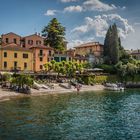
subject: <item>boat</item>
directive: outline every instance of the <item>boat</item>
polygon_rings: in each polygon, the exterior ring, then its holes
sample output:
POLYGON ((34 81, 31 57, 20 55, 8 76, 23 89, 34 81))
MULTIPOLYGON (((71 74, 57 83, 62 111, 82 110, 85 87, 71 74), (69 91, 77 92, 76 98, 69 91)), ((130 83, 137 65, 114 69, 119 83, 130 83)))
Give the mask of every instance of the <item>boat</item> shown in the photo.
POLYGON ((123 85, 119 83, 117 84, 116 84, 112 83, 114 84, 110 83, 106 83, 105 85, 105 89, 109 90, 120 91, 124 91, 124 86, 121 86, 123 85))

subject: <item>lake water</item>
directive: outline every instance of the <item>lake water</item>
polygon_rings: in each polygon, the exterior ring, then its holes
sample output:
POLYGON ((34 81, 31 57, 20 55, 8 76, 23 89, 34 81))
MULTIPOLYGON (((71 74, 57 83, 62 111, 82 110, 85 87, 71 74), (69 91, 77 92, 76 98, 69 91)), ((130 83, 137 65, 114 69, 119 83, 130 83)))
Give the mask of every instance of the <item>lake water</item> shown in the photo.
POLYGON ((77 95, 76 93, 72 93, 57 95, 50 95, 44 96, 14 99, 10 101, 2 102, 0 104, 0 140, 62 140, 124 140, 140 140, 140 90, 130 90, 123 92, 111 92, 107 91, 99 92, 91 92, 81 93, 77 95))

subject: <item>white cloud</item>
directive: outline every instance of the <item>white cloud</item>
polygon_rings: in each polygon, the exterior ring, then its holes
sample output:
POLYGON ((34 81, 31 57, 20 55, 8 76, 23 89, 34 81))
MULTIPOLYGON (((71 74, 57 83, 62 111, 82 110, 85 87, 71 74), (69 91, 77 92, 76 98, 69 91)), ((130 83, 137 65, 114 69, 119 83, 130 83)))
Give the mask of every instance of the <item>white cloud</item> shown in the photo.
POLYGON ((96 11, 107 11, 116 9, 118 8, 114 5, 113 4, 109 5, 98 0, 87 0, 83 3, 83 7, 85 10, 96 11))
POLYGON ((140 25, 140 22, 136 22, 133 24, 137 26, 138 25, 140 25))
POLYGON ((122 44, 125 49, 134 49, 132 50, 136 49, 140 49, 140 38, 139 40, 140 32, 140 28, 139 24, 136 24, 134 27, 135 32, 131 32, 127 37, 125 40, 122 40, 122 44))
POLYGON ((55 14, 59 11, 55 10, 47 10, 47 12, 43 15, 48 16, 52 16, 57 15, 55 14))
POLYGON ((82 11, 82 7, 78 5, 76 6, 71 6, 64 8, 64 12, 81 12, 82 11))
MULTIPOLYGON (((113 4, 108 4, 104 3, 99 0, 86 0, 80 5, 74 6, 70 6, 65 8, 64 11, 71 12, 75 11, 79 12, 84 11, 98 11, 102 12, 107 11, 119 9, 122 9, 123 10, 127 8, 125 6, 121 7, 120 6, 116 6, 113 4)), ((73 1, 77 1, 75 0, 62 0, 63 2, 66 1, 64 2, 68 1, 67 2, 73 1)))
POLYGON ((75 40, 71 40, 69 44, 68 42, 68 48, 72 48, 79 45, 84 43, 84 41, 79 39, 75 40))
POLYGON ((61 0, 61 2, 66 3, 71 2, 75 2, 79 0, 61 0))
POLYGON ((84 43, 90 42, 94 42, 96 40, 93 38, 87 38, 89 39, 86 38, 84 39, 79 39, 71 40, 68 44, 68 48, 72 48, 80 45, 84 43))
POLYGON ((110 25, 113 25, 111 24, 115 23, 117 24, 119 33, 122 38, 126 38, 126 37, 129 33, 134 31, 133 27, 132 26, 128 24, 128 20, 121 17, 120 15, 116 14, 110 14, 108 15, 100 15, 93 17, 95 18, 86 17, 85 20, 85 24, 82 25, 74 28, 74 29, 71 31, 77 35, 81 36, 89 34, 92 34, 93 36, 100 37, 105 37, 106 32, 110 25))
POLYGON ((93 17, 95 18, 87 17, 86 17, 83 24, 79 26, 78 26, 73 29, 72 30, 70 34, 71 38, 69 39, 71 43, 70 42, 68 46, 73 47, 77 45, 78 43, 76 42, 80 42, 79 44, 92 41, 100 41, 102 44, 104 40, 104 38, 109 27, 111 25, 115 23, 117 23, 116 24, 118 28, 119 34, 121 38, 126 45, 126 41, 123 40, 127 40, 127 38, 129 35, 134 33, 134 28, 130 25, 128 24, 128 20, 124 18, 117 14, 109 14, 107 15, 103 14, 105 15, 100 15, 93 17))

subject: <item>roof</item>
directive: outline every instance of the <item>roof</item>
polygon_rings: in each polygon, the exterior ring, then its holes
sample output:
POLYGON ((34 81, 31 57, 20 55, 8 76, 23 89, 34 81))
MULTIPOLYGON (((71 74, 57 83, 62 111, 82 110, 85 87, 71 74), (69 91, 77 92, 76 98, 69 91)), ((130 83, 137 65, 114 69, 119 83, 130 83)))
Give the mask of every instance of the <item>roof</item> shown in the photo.
POLYGON ((80 45, 76 47, 73 48, 84 48, 85 47, 98 45, 103 46, 103 45, 98 42, 87 42, 89 43, 85 43, 80 45))
POLYGON ((53 48, 48 46, 42 45, 36 45, 38 46, 34 46, 30 47, 30 49, 37 48, 41 49, 45 49, 54 50, 53 48))
POLYGON ((0 47, 1 50, 5 50, 18 51, 24 51, 22 52, 26 51, 31 52, 31 50, 27 48, 24 48, 20 46, 13 43, 6 45, 2 47, 0 47))
POLYGON ((67 52, 72 52, 76 50, 71 48, 67 50, 65 51, 67 52))
POLYGON ((74 59, 79 60, 88 60, 86 57, 82 56, 78 57, 74 57, 74 59))
POLYGON ((138 49, 136 50, 134 50, 130 53, 133 54, 140 54, 140 50, 138 49))
POLYGON ((15 33, 11 32, 8 33, 4 34, 1 35, 4 35, 13 34, 20 37, 21 37, 21 36, 15 33))
POLYGON ((33 36, 37 36, 43 39, 43 37, 35 33, 35 34, 30 35, 22 37, 25 38, 33 36))

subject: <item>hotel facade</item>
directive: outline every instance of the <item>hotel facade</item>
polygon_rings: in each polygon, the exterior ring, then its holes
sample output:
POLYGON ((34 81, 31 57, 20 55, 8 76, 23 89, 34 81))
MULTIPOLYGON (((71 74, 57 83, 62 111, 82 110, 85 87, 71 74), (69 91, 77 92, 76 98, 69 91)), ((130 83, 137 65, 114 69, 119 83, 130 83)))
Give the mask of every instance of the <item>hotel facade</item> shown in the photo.
POLYGON ((43 71, 44 69, 43 65, 52 60, 56 60, 57 62, 64 61, 76 61, 79 63, 88 62, 94 64, 101 63, 101 61, 103 54, 103 45, 98 42, 91 42, 83 44, 77 46, 72 49, 67 50, 67 44, 65 47, 65 51, 63 52, 59 52, 59 53, 51 47, 49 46, 45 46, 44 43, 44 38, 38 34, 37 33, 35 34, 23 37, 14 33, 11 32, 6 34, 2 34, 0 39, 0 71, 16 71, 37 72, 43 71))
POLYGON ((7 34, 3 34, 1 37, 0 54, 0 71, 16 71, 14 70, 33 72, 38 72, 43 70, 43 65, 53 59, 53 52, 54 52, 53 48, 52 48, 48 46, 44 46, 44 40, 39 34, 35 34, 28 36, 22 37, 14 33, 11 32, 7 34))

